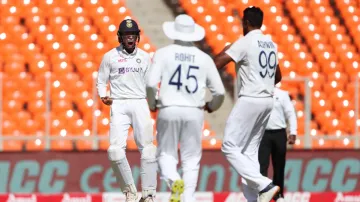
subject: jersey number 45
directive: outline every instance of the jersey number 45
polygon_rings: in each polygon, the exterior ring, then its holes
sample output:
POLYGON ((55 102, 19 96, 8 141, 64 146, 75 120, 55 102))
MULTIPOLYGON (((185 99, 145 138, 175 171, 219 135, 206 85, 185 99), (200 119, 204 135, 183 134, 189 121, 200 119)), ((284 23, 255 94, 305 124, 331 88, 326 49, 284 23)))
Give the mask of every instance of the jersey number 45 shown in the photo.
MULTIPOLYGON (((182 77, 181 76, 182 72, 181 63, 176 69, 172 76, 171 77, 168 84, 177 86, 177 90, 179 91, 183 85, 182 80, 181 82, 182 77)), ((190 65, 187 72, 187 76, 186 79, 189 80, 194 80, 195 84, 195 88, 191 90, 186 84, 185 88, 187 92, 192 94, 196 92, 198 89, 198 82, 196 76, 191 72, 199 70, 199 67, 197 66, 192 66, 190 65)))

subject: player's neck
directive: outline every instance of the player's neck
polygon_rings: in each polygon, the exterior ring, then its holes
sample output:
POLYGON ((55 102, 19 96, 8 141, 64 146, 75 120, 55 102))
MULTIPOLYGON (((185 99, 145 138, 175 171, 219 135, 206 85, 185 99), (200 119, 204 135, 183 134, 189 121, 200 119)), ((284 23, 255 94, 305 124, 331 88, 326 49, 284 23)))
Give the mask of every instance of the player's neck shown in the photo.
POLYGON ((194 46, 194 43, 193 42, 189 42, 177 40, 175 40, 174 43, 175 44, 183 46, 194 46))
POLYGON ((132 48, 126 48, 124 44, 123 46, 122 43, 119 48, 120 48, 121 52, 127 55, 134 55, 136 52, 136 47, 132 48))
POLYGON ((124 47, 124 50, 129 54, 133 54, 135 50, 135 46, 134 48, 128 48, 124 47))
POLYGON ((254 27, 249 27, 245 35, 251 32, 256 30, 260 30, 260 28, 254 27))

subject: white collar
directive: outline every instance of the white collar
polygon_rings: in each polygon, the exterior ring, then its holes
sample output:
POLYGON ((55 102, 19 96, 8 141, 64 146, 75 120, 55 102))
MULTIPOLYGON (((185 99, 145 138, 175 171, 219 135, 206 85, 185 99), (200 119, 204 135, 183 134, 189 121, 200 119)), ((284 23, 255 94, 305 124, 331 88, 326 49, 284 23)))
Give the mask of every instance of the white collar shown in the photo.
POLYGON ((247 33, 247 35, 252 34, 260 34, 263 32, 259 29, 255 29, 247 33))

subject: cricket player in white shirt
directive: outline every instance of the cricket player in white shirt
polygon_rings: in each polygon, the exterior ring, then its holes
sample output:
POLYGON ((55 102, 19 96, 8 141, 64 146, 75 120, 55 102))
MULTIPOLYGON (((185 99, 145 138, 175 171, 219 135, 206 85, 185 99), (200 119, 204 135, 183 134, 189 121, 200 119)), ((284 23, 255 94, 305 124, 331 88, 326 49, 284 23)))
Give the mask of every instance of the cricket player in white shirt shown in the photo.
POLYGON ((202 142, 201 138, 204 120, 204 109, 211 113, 219 108, 223 104, 225 91, 222 81, 214 62, 211 57, 194 46, 192 42, 202 40, 205 35, 204 28, 195 23, 193 19, 187 15, 180 15, 176 17, 175 22, 165 22, 163 25, 163 31, 168 38, 175 40, 174 44, 167 46, 156 51, 147 81, 147 90, 150 109, 154 111, 159 108, 156 127, 157 131, 158 153, 157 151, 158 162, 162 178, 168 183, 172 193, 170 201, 177 202, 182 198, 184 202, 195 202, 194 194, 196 189, 202 152, 202 142), (180 155, 182 162, 183 179, 177 171, 178 157, 178 144, 180 144, 180 155), (206 86, 212 94, 212 100, 205 103, 206 86), (158 99, 156 99, 159 84, 161 82, 158 99))
POLYGON ((260 29, 263 21, 263 13, 260 8, 254 7, 244 9, 242 22, 244 34, 244 37, 240 38, 231 45, 227 46, 224 50, 215 57, 215 62, 218 68, 222 68, 231 61, 237 62, 237 74, 239 94, 236 104, 230 114, 225 127, 224 137, 222 147, 222 151, 232 166, 239 174, 242 178, 243 190, 245 196, 249 202, 255 202, 259 199, 260 202, 269 202, 279 191, 279 187, 272 184, 272 180, 264 176, 260 172, 260 167, 258 159, 258 149, 273 107, 273 102, 274 88, 275 84, 281 80, 281 73, 278 65, 277 46, 272 40, 270 36, 264 35, 260 29))
POLYGON ((284 202, 284 194, 283 196, 284 186, 285 164, 286 158, 287 142, 290 144, 294 144, 296 140, 297 130, 297 120, 296 116, 295 109, 290 99, 289 93, 285 91, 275 87, 274 92, 274 106, 270 116, 270 118, 266 128, 265 133, 261 141, 259 150, 259 154, 260 170, 263 176, 267 176, 270 159, 271 154, 273 169, 273 183, 280 187, 280 193, 273 198, 278 202, 284 202), (289 126, 290 131, 290 135, 288 139, 286 128, 287 130, 287 121, 289 126))
POLYGON ((140 39, 140 31, 137 24, 134 20, 129 19, 121 22, 117 35, 120 46, 112 49, 104 55, 99 69, 97 83, 98 93, 103 103, 110 106, 110 146, 108 149, 108 156, 112 166, 113 171, 122 190, 126 197, 126 202, 138 202, 137 191, 126 155, 126 143, 129 127, 133 127, 135 141, 141 154, 141 168, 142 196, 141 201, 148 202, 152 202, 155 195, 157 183, 157 173, 156 148, 153 143, 153 129, 150 112, 146 98, 146 90, 145 79, 150 63, 150 55, 136 46, 140 39), (109 80, 110 82, 110 98, 106 93, 106 87, 109 80))

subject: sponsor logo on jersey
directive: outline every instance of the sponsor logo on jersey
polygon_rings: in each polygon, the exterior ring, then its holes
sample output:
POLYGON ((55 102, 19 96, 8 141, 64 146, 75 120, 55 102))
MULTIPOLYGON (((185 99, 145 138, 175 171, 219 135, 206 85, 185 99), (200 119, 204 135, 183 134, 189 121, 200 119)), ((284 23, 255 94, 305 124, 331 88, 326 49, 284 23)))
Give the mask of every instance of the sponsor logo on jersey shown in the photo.
POLYGON ((126 62, 128 61, 124 58, 120 59, 118 59, 118 62, 126 62))
POLYGON ((125 68, 123 67, 121 68, 119 68, 119 74, 124 74, 125 72, 125 68))
POLYGON ((141 67, 122 67, 120 68, 119 69, 119 74, 123 74, 131 72, 136 72, 141 73, 143 71, 141 67))

